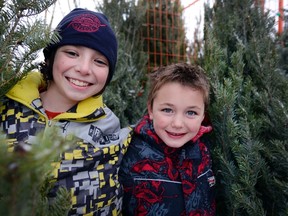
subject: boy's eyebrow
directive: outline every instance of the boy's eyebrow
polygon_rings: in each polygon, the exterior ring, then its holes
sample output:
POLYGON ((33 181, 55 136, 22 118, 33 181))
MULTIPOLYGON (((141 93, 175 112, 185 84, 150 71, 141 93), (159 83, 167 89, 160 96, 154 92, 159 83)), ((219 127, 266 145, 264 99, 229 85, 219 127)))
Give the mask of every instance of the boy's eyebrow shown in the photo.
POLYGON ((163 102, 162 104, 173 106, 174 105, 168 102, 163 102))
POLYGON ((170 103, 165 102, 160 104, 160 105, 164 106, 162 105, 169 106, 171 107, 172 106, 174 106, 174 105, 170 103))
POLYGON ((192 109, 201 109, 201 107, 197 106, 190 106, 187 108, 192 109))
MULTIPOLYGON (((194 106, 189 106, 186 108, 191 109, 200 109, 202 108, 196 105, 194 106)), ((176 105, 169 103, 165 102, 159 105, 163 105, 170 106, 172 107, 176 105)))

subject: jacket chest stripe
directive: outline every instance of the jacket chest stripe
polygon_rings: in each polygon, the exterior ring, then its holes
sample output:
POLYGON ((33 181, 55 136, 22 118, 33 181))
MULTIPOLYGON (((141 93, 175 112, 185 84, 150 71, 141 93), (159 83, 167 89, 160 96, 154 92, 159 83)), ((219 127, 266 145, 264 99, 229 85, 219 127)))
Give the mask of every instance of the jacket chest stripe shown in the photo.
POLYGON ((182 184, 182 183, 178 181, 174 181, 161 179, 153 179, 149 178, 151 179, 147 178, 134 178, 135 181, 153 181, 166 182, 178 184, 182 184))

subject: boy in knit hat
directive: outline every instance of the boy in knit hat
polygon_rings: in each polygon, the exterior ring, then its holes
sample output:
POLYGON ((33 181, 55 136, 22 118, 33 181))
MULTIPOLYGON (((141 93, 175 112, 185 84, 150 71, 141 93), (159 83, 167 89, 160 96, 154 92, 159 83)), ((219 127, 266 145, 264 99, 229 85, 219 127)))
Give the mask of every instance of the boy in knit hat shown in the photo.
POLYGON ((105 15, 84 9, 78 8, 73 10, 62 19, 56 29, 60 37, 58 42, 49 44, 44 50, 45 62, 42 66, 41 72, 31 72, 10 90, 0 105, 1 114, 0 129, 5 132, 10 149, 14 151, 18 149, 27 149, 27 146, 36 144, 35 137, 39 132, 43 132, 48 127, 55 126, 58 130, 60 135, 65 138, 71 135, 75 137, 76 147, 68 150, 63 153, 59 162, 52 166, 56 168, 53 173, 55 184, 49 194, 51 198, 55 197, 59 187, 66 187, 71 195, 71 208, 68 215, 121 215, 122 191, 118 179, 118 173, 119 165, 127 147, 130 136, 130 129, 126 128, 121 130, 119 120, 111 110, 103 104, 102 94, 106 87, 112 79, 117 59, 117 41, 114 33, 105 15))

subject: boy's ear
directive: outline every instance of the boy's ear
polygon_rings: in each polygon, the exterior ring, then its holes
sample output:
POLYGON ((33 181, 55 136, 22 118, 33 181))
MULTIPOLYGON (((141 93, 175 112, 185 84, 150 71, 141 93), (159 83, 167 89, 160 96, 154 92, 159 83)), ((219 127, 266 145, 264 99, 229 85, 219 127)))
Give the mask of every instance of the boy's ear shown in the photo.
POLYGON ((152 107, 150 103, 147 103, 147 108, 150 120, 154 119, 153 118, 153 116, 152 107))

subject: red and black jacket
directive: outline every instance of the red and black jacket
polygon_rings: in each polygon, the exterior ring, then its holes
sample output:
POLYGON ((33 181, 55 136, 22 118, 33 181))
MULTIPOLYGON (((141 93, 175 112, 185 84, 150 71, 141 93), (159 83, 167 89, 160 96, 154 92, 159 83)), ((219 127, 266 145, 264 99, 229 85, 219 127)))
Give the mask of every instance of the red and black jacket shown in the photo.
POLYGON ((120 168, 119 177, 124 187, 123 212, 123 216, 136 215, 163 215, 180 216, 184 215, 195 216, 211 216, 215 215, 215 210, 214 189, 215 179, 211 167, 212 163, 208 147, 203 142, 201 138, 204 133, 210 132, 213 128, 201 126, 197 136, 180 148, 171 148, 164 144, 160 138, 156 135, 149 117, 146 115, 135 128, 133 137, 127 152, 125 155, 120 168))

